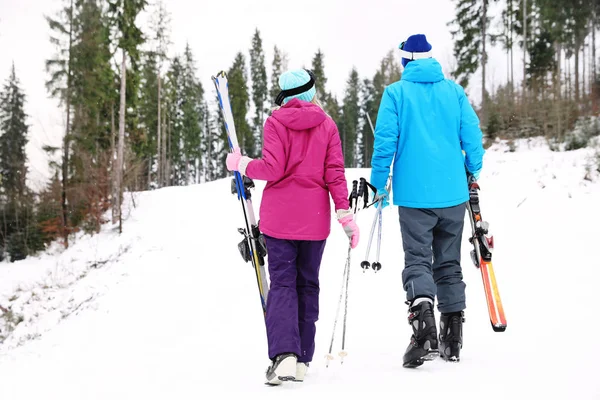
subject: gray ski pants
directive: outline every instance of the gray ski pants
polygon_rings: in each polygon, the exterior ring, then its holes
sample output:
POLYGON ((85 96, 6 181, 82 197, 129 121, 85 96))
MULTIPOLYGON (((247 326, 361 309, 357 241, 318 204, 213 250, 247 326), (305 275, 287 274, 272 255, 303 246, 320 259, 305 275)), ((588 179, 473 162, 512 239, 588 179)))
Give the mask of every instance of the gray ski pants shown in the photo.
POLYGON ((448 313, 461 311, 466 308, 465 289, 460 261, 461 257, 461 245, 466 207, 466 202, 454 207, 425 209, 399 207, 399 214, 402 238, 405 257, 405 267, 402 274, 404 288, 406 292, 407 300, 411 301, 417 297, 427 296, 433 299, 438 298, 438 310, 443 313, 448 313))

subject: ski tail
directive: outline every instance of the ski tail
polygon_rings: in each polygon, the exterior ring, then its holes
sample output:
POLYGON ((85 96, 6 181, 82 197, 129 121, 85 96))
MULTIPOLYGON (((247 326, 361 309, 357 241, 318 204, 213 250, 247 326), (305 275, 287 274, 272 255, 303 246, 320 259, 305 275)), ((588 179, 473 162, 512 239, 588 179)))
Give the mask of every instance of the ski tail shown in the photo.
POLYGON ((475 266, 480 269, 481 273, 488 311, 492 328, 495 332, 502 332, 506 330, 507 324, 506 318, 492 262, 492 253, 494 244, 493 237, 488 235, 488 223, 482 219, 478 192, 480 188, 472 175, 468 174, 469 188, 469 202, 467 203, 472 231, 472 235, 469 240, 473 246, 471 253, 472 260, 475 266))
POLYGON ((481 260, 480 268, 484 285, 485 295, 488 308, 488 312, 490 316, 490 320, 493 330, 497 332, 501 332, 505 330, 507 325, 503 307, 498 288, 494 272, 493 266, 491 261, 487 261, 481 260))
MULTIPOLYGON (((245 238, 238 244, 238 248, 245 262, 251 262, 255 272, 263 314, 266 318, 266 307, 269 289, 264 264, 264 258, 267 252, 263 237, 259 229, 254 213, 250 191, 254 186, 254 182, 249 178, 241 175, 238 171, 234 171, 234 176, 231 189, 232 193, 236 194, 242 208, 245 224, 245 228, 239 228, 238 230, 245 238)), ((225 72, 221 71, 217 75, 212 77, 217 93, 227 135, 230 151, 239 146, 235 128, 228 90, 228 80, 225 72)))

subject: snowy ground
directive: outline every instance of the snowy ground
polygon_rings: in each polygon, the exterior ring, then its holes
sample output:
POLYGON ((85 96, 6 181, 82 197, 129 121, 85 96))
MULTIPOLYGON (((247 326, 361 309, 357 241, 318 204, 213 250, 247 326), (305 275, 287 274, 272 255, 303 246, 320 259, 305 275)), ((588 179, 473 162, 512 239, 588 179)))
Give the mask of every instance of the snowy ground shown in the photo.
MULTIPOLYGON (((325 369, 325 364, 341 282, 347 241, 336 221, 323 260, 321 282, 321 315, 318 323, 316 354, 305 383, 273 388, 262 385, 267 363, 265 330, 251 264, 244 264, 236 248, 241 215, 235 196, 229 195, 229 180, 136 194, 121 237, 108 226, 99 236, 79 238, 67 252, 55 247, 49 254, 13 264, 0 264, 0 305, 11 308, 11 321, 21 321, 0 346, 0 399, 221 399, 238 392, 246 398, 277 398, 283 393, 293 398, 368 393, 391 399, 413 396, 500 399, 511 398, 600 399, 599 349, 593 340, 600 327, 596 304, 600 260, 593 258, 600 222, 600 185, 583 179, 590 149, 557 154, 537 141, 520 143, 516 152, 506 152, 506 146, 496 145, 487 151, 480 182, 481 209, 495 237, 494 266, 509 325, 504 334, 491 331, 478 270, 470 263, 467 233, 463 243, 463 261, 468 303, 461 363, 453 365, 437 360, 415 370, 402 369, 402 356, 410 335, 401 280, 403 256, 396 208, 384 209, 383 269, 377 274, 360 270, 374 210, 361 211, 358 218, 363 240, 353 253, 346 344, 347 356, 342 366, 337 358, 325 369)), ((347 178, 369 177, 369 170, 348 170, 347 178)), ((7 335, 6 315, 0 321, 0 335, 7 335)), ((262 183, 257 182, 255 208, 259 206, 262 183)), ((336 339, 334 354, 339 350, 340 341, 336 339)))

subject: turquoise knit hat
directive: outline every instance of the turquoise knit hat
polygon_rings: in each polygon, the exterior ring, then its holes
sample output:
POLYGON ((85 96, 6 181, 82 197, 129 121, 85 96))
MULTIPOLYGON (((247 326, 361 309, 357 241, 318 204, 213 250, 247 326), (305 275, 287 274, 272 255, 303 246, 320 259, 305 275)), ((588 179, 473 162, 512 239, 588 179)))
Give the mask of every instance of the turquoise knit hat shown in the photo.
MULTIPOLYGON (((287 71, 280 75, 279 81, 279 85, 282 91, 287 90, 293 89, 304 85, 310 81, 310 77, 307 71, 303 69, 296 69, 294 70, 287 71)), ((309 102, 315 97, 316 91, 314 84, 309 90, 299 94, 286 97, 283 101, 283 105, 293 98, 309 102)))

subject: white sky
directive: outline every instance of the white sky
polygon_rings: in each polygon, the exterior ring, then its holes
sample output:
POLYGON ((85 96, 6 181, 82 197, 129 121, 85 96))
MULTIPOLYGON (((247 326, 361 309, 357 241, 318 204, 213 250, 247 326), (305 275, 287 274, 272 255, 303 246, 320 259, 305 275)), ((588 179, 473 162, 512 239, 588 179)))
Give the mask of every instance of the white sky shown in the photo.
MULTIPOLYGON (((341 100, 345 82, 353 65, 362 77, 372 77, 384 55, 413 33, 426 34, 436 57, 448 75, 453 62, 451 33, 447 23, 454 18, 454 3, 449 0, 305 0, 301 1, 265 0, 165 0, 166 7, 171 14, 171 51, 182 53, 188 41, 197 61, 197 73, 210 99, 214 98, 214 87, 210 78, 219 71, 230 67, 237 51, 243 51, 249 61, 248 52, 255 27, 260 30, 266 57, 267 70, 269 75, 274 44, 288 53, 290 69, 310 65, 311 59, 319 47, 324 53, 328 89, 334 91, 341 100)), ((41 147, 46 144, 59 145, 64 129, 64 117, 55 100, 49 99, 44 84, 47 77, 43 62, 55 52, 48 39, 50 33, 43 15, 54 15, 63 4, 63 0, 0 0, 0 80, 3 84, 10 72, 11 62, 15 62, 17 73, 27 97, 26 111, 30 117, 30 142, 28 148, 30 163, 30 180, 36 187, 48 177, 47 158, 41 147)), ((506 74, 506 60, 501 50, 497 49, 490 54, 488 85, 504 83, 506 74)), ((478 103, 481 89, 479 72, 471 80, 468 90, 471 100, 478 103)), ((521 52, 515 50, 515 80, 520 80, 521 52)))

